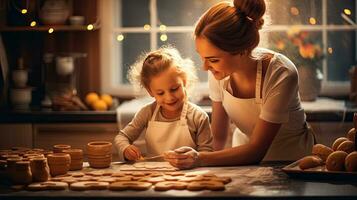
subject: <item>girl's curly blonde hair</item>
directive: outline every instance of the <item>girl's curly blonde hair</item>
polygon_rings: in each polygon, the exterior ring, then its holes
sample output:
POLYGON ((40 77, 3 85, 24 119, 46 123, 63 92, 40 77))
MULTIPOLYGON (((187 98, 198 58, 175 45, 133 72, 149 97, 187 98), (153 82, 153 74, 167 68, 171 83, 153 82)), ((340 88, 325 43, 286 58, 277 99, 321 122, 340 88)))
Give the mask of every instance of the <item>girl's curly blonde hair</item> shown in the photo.
POLYGON ((147 53, 142 54, 136 62, 132 65, 130 67, 128 74, 128 80, 134 85, 135 89, 145 88, 146 90, 150 90, 150 82, 153 77, 156 76, 171 67, 176 67, 178 75, 182 78, 185 83, 185 86, 189 91, 197 80, 196 68, 192 60, 188 58, 182 58, 178 50, 171 46, 163 46, 157 50, 147 53))

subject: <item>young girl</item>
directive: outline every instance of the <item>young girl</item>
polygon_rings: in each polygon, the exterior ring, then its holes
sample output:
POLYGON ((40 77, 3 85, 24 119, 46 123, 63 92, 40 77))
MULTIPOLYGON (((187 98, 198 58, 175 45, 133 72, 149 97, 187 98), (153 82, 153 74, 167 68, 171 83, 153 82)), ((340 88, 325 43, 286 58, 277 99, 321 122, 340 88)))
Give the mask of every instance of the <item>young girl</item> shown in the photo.
POLYGON ((130 123, 123 129, 119 133, 115 138, 115 144, 120 154, 127 160, 137 160, 143 155, 139 148, 131 144, 143 133, 145 133, 145 137, 147 153, 145 156, 152 156, 159 155, 166 151, 174 149, 183 146, 187 146, 191 147, 199 152, 206 151, 212 151, 212 138, 208 115, 199 107, 187 101, 187 90, 197 78, 195 71, 195 67, 190 59, 183 59, 175 48, 169 47, 163 47, 146 55, 137 61, 131 68, 129 72, 129 80, 134 84, 144 87, 151 96, 156 100, 146 105, 138 112, 130 123))

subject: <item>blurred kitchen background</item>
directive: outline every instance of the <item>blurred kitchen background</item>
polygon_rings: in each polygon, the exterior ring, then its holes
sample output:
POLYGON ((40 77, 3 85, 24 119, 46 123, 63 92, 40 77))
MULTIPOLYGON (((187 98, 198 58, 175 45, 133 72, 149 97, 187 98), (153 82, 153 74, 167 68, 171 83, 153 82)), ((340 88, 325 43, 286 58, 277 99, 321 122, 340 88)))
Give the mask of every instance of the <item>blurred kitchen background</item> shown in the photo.
MULTIPOLYGON (((6 136, 0 147, 8 146, 19 143, 19 139, 14 139, 13 133, 18 133, 17 138, 22 138, 19 145, 35 147, 46 147, 58 142, 81 144, 80 140, 84 134, 87 141, 100 137, 111 141, 119 129, 124 126, 143 103, 150 101, 143 91, 135 91, 126 78, 128 68, 142 52, 154 50, 163 45, 172 45, 178 48, 184 56, 192 58, 199 69, 200 82, 196 87, 192 100, 200 105, 209 113, 210 109, 210 102, 208 98, 207 73, 201 70, 201 61, 195 50, 192 34, 195 22, 202 13, 220 0, 0 0, 0 132, 6 136)), ((357 101, 357 71, 355 66, 357 58, 357 24, 357 5, 355 0, 267 0, 268 8, 265 27, 261 31, 261 47, 266 47, 285 54, 297 65, 300 78, 300 92, 308 120, 320 135, 321 143, 329 144, 335 136, 343 134, 353 126, 352 117, 357 101)))

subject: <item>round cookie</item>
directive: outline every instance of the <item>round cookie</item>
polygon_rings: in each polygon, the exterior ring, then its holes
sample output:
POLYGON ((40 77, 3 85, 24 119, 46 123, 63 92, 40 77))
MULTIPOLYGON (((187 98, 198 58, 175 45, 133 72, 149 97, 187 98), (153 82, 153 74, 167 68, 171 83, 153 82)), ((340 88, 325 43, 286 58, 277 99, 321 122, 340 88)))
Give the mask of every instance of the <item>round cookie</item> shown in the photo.
POLYGON ((117 178, 111 177, 102 177, 97 180, 100 182, 106 182, 110 183, 117 182, 117 178))
MULTIPOLYGON (((222 182, 223 184, 227 184, 231 182, 232 181, 231 177, 221 176, 223 177, 210 177, 209 180, 212 181, 222 182)), ((206 178, 208 178, 207 176, 206 178)))
POLYGON ((64 182, 47 181, 45 182, 40 182, 32 183, 27 186, 27 190, 35 191, 46 190, 64 190, 68 188, 68 184, 64 182))
POLYGON ((343 151, 349 154, 350 153, 354 151, 355 150, 355 146, 354 142, 347 140, 345 141, 343 141, 337 148, 337 150, 343 151))
POLYGON ((131 176, 126 176, 122 177, 114 177, 116 181, 115 182, 131 181, 133 180, 133 177, 131 176))
POLYGON ((336 151, 332 153, 331 153, 328 157, 326 161, 326 169, 329 171, 344 171, 345 167, 345 158, 346 158, 348 154, 346 152, 342 151, 336 151))
POLYGON ((215 191, 224 190, 225 188, 224 184, 222 182, 212 181, 196 181, 189 183, 187 186, 187 190, 193 191, 206 190, 204 189, 215 191))
POLYGON ((346 171, 351 172, 356 172, 357 170, 357 151, 355 151, 349 154, 348 155, 345 160, 345 167, 346 171))
POLYGON ((345 137, 340 137, 336 139, 332 145, 332 149, 335 151, 336 151, 339 145, 343 142, 349 140, 345 137))
POLYGON ((175 172, 167 172, 163 173, 166 175, 175 176, 184 176, 185 174, 185 173, 177 171, 173 171, 175 172))
POLYGON ((316 156, 306 156, 300 160, 298 165, 300 169, 304 170, 307 169, 323 165, 323 162, 321 158, 316 156))
POLYGON ((186 188, 188 184, 184 182, 174 181, 163 181, 165 182, 160 182, 156 184, 155 185, 154 190, 157 191, 165 191, 173 189, 178 190, 182 190, 186 189, 186 188))
POLYGON ((148 183, 156 184, 160 182, 164 182, 165 180, 165 178, 161 177, 143 177, 141 178, 137 181, 146 182, 150 182, 148 183))
POLYGON ((321 144, 315 144, 312 149, 312 155, 317 155, 319 157, 325 162, 327 158, 333 151, 333 149, 331 149, 331 148, 321 144))
POLYGON ((70 185, 70 189, 73 190, 77 191, 92 190, 104 190, 108 188, 109 183, 105 182, 89 181, 82 181, 84 182, 79 182, 73 183, 70 185))
POLYGON ((145 190, 149 189, 152 185, 152 184, 147 182, 131 181, 122 181, 124 182, 119 182, 111 183, 109 186, 109 190, 117 191, 130 190, 145 190))

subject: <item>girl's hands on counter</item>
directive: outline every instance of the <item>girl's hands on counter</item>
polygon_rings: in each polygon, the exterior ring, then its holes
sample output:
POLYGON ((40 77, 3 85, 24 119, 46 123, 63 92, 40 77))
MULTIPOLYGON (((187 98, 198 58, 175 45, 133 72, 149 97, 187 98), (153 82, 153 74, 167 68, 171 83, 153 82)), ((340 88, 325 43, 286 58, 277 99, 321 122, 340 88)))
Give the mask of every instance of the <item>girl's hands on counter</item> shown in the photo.
POLYGON ((170 163, 172 165, 180 169, 188 169, 193 168, 199 166, 198 158, 199 156, 199 152, 192 148, 191 147, 183 146, 172 151, 168 151, 164 153, 164 159, 170 163))
POLYGON ((139 160, 141 156, 141 152, 140 152, 139 148, 135 147, 137 146, 131 145, 127 147, 124 151, 124 155, 125 159, 132 161, 139 160))

